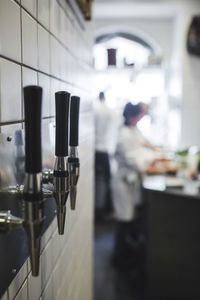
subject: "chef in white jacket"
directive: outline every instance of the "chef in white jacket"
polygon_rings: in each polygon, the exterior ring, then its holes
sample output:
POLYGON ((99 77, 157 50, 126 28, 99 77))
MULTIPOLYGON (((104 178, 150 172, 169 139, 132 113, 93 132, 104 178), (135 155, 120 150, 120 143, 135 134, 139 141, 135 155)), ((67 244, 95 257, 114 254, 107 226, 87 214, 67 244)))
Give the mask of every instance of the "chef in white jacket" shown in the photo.
POLYGON ((110 180, 111 176, 110 169, 110 159, 109 157, 111 145, 110 141, 112 140, 112 131, 111 133, 112 125, 112 118, 113 114, 110 108, 106 104, 106 100, 104 92, 100 92, 99 97, 98 105, 96 105, 94 113, 95 127, 95 220, 101 220, 107 214, 109 214, 112 209, 111 193, 110 186, 110 180))
POLYGON ((117 163, 117 170, 113 177, 112 184, 113 198, 113 202, 117 223, 117 227, 115 247, 115 259, 120 259, 128 256, 126 244, 126 240, 131 238, 137 240, 134 223, 136 210, 135 209, 136 205, 140 203, 140 195, 141 177, 151 164, 155 157, 154 147, 147 141, 137 127, 137 124, 147 112, 147 106, 142 103, 135 105, 129 103, 125 106, 123 114, 124 118, 124 123, 119 132, 115 155, 117 163))

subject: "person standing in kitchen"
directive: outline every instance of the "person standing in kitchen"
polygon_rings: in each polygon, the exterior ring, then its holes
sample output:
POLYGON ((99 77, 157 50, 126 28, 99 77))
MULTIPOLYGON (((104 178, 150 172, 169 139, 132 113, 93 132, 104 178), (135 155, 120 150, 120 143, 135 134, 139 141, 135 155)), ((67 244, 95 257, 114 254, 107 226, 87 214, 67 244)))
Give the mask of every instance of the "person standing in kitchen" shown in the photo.
POLYGON ((113 258, 113 262, 119 264, 131 266, 138 260, 134 254, 135 249, 140 249, 139 244, 139 233, 137 227, 137 206, 141 206, 141 199, 140 195, 141 187, 141 180, 142 176, 160 155, 160 150, 147 141, 138 128, 137 124, 146 114, 148 110, 148 106, 143 103, 133 104, 129 102, 125 106, 123 113, 124 123, 119 130, 115 156, 117 164, 117 170, 113 176, 112 184, 113 202, 116 220, 116 232, 113 258))
POLYGON ((107 216, 109 216, 112 212, 111 188, 110 187, 111 176, 110 165, 110 159, 109 155, 110 151, 110 142, 112 138, 111 127, 112 129, 112 118, 113 120, 111 109, 107 106, 105 97, 104 92, 100 91, 98 99, 98 103, 95 108, 95 115, 94 113, 95 121, 95 220, 98 221, 103 220, 107 216))

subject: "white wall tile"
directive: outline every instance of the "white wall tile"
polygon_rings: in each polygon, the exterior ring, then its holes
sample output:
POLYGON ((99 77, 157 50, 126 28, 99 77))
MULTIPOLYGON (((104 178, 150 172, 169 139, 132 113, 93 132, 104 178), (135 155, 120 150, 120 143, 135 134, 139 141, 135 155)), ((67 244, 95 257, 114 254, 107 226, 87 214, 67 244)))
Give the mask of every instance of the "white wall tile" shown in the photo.
POLYGON ((28 290, 27 279, 16 296, 15 300, 27 300, 28 298, 28 290))
POLYGON ((38 82, 37 77, 37 72, 25 67, 23 67, 22 70, 22 79, 23 87, 24 87, 28 85, 37 85, 38 82))
POLYGON ((61 33, 61 9, 58 3, 54 0, 50 0, 50 31, 60 39, 61 33))
POLYGON ((60 244, 61 236, 57 233, 57 229, 52 238, 52 260, 53 266, 55 265, 58 258, 61 252, 61 242, 60 244))
POLYGON ((56 39, 52 36, 50 38, 50 51, 51 61, 50 70, 51 74, 57 77, 58 78, 60 78, 61 74, 61 65, 60 67, 61 59, 61 49, 62 47, 56 39))
POLYGON ((37 62, 38 58, 38 54, 37 37, 37 25, 36 21, 32 18, 24 11, 22 11, 22 32, 23 44, 22 42, 23 48, 23 53, 22 55, 23 59, 23 63, 28 65, 34 68, 37 68, 38 64, 37 62))
POLYGON ((49 73, 50 71, 50 37, 48 32, 39 25, 38 26, 38 66, 39 70, 44 72, 49 73))
POLYGON ((42 299, 45 300, 55 300, 55 298, 53 296, 53 292, 52 279, 52 275, 49 279, 49 280, 42 295, 42 299))
POLYGON ((1 298, 1 300, 8 300, 8 295, 7 290, 1 298))
POLYGON ((58 264, 54 269, 52 275, 52 281, 53 291, 54 299, 57 299, 57 297, 59 293, 59 289, 61 288, 61 284, 62 280, 59 267, 58 268, 58 264))
POLYGON ((40 296, 42 291, 41 284, 41 264, 40 266, 40 270, 39 275, 38 277, 34 277, 30 274, 29 273, 28 280, 28 299, 31 300, 38 300, 40 296))
POLYGON ((39 73, 38 76, 38 83, 43 89, 42 112, 42 116, 45 117, 50 116, 50 84, 50 80, 49 76, 47 76, 43 74, 39 73))
POLYGON ((57 229, 57 218, 55 217, 51 224, 52 226, 52 234, 56 234, 54 233, 58 231, 56 231, 57 229))
POLYGON ((66 91, 70 93, 71 93, 71 89, 68 84, 64 83, 66 82, 61 82, 60 85, 60 90, 62 91, 66 91))
POLYGON ((48 242, 52 236, 52 226, 50 225, 43 235, 41 239, 41 251, 43 250, 48 242))
POLYGON ((55 79, 51 78, 51 102, 50 111, 50 115, 53 116, 55 115, 55 93, 61 90, 61 85, 60 81, 55 79))
POLYGON ((36 1, 38 0, 21 0, 21 3, 26 10, 36 18, 36 1))
POLYGON ((71 40, 71 32, 70 34, 71 26, 71 22, 69 18, 67 18, 66 14, 63 13, 62 16, 62 21, 64 29, 63 28, 62 35, 62 40, 66 47, 70 48, 71 40))
POLYGON ((69 6, 69 4, 65 1, 67 0, 58 0, 58 1, 62 7, 65 12, 66 12, 68 17, 71 19, 73 19, 73 13, 69 6))
POLYGON ((16 276, 13 280, 10 286, 9 287, 9 300, 12 300, 21 287, 27 276, 27 263, 26 261, 16 276))
POLYGON ((8 61, 4 59, 0 59, 0 89, 1 111, 1 121, 13 121, 20 120, 21 118, 21 68, 20 66, 8 61), (12 106, 12 109, 9 108, 12 106))
POLYGON ((41 255, 41 274, 42 290, 44 289, 46 285, 52 271, 52 245, 50 241, 45 248, 41 255))
POLYGON ((20 122, 19 124, 9 125, 5 125, 1 127, 1 133, 7 134, 7 136, 12 136, 14 139, 14 135, 15 131, 22 129, 22 125, 20 122))
POLYGON ((68 66, 69 68, 69 61, 71 57, 69 55, 68 51, 63 47, 61 47, 60 64, 61 68, 60 69, 60 76, 63 80, 67 80, 69 72, 67 71, 69 71, 68 66))
POLYGON ((14 1, 10 0, 1 0, 0 3, 0 54, 2 54, 8 57, 16 60, 21 62, 21 40, 20 19, 20 9, 19 7, 14 1))
POLYGON ((47 29, 49 29, 49 25, 50 9, 49 11, 50 5, 49 0, 38 0, 38 18, 39 22, 44 25, 47 29))
POLYGON ((70 24, 69 26, 70 21, 65 12, 63 11, 65 10, 60 9, 60 15, 59 13, 60 19, 60 27, 59 38, 62 42, 64 44, 68 47, 69 47, 69 36, 68 32, 69 34, 70 24))

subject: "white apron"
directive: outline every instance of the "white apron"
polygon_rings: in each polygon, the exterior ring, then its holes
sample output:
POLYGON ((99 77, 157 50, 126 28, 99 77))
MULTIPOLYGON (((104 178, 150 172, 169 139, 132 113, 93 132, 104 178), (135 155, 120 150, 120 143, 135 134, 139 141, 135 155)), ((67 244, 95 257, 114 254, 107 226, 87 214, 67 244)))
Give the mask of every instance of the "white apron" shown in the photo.
POLYGON ((140 196, 141 186, 141 178, 142 174, 146 169, 149 164, 152 160, 152 155, 149 155, 148 151, 143 147, 145 140, 139 130, 135 127, 129 127, 124 125, 119 132, 118 141, 116 149, 116 155, 115 155, 118 167, 117 171, 113 174, 112 178, 112 184, 113 204, 115 212, 116 219, 120 221, 130 221, 134 219, 135 215, 135 205, 139 204, 141 200, 141 194, 140 196))

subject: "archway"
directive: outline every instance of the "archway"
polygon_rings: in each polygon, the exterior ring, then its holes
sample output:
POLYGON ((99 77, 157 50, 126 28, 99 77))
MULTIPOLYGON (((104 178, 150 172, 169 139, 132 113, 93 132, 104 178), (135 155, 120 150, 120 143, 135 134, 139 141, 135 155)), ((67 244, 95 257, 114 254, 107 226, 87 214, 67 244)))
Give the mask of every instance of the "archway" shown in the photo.
POLYGON ((136 42, 150 49, 154 55, 158 56, 162 56, 162 50, 158 42, 154 40, 154 39, 145 32, 141 30, 138 28, 132 28, 129 26, 123 26, 125 25, 119 26, 111 26, 102 27, 100 28, 95 30, 95 43, 99 43, 106 40, 111 39, 114 37, 122 37, 136 42))
MULTIPOLYGON (((134 103, 142 101, 152 105, 153 109, 151 118, 149 115, 141 125, 143 133, 149 138, 153 139, 155 143, 162 143, 163 136, 163 131, 158 128, 156 119, 158 115, 163 115, 163 105, 166 105, 165 76, 165 71, 162 64, 162 50, 159 44, 147 34, 138 29, 124 26, 110 26, 96 30, 95 37, 95 48, 104 44, 105 60, 107 60, 106 46, 112 47, 112 42, 118 39, 123 39, 137 46, 140 46, 139 52, 141 57, 144 49, 146 53, 147 60, 142 64, 131 63, 126 65, 122 64, 112 68, 105 64, 103 68, 97 69, 95 81, 95 87, 98 93, 101 89, 105 92, 107 97, 109 106, 121 114, 121 112, 126 102, 130 101, 134 103), (152 134, 152 132, 156 132, 156 134, 152 134)), ((136 52, 136 48, 131 52, 136 52)), ((162 119, 165 120, 164 116, 162 119)))

